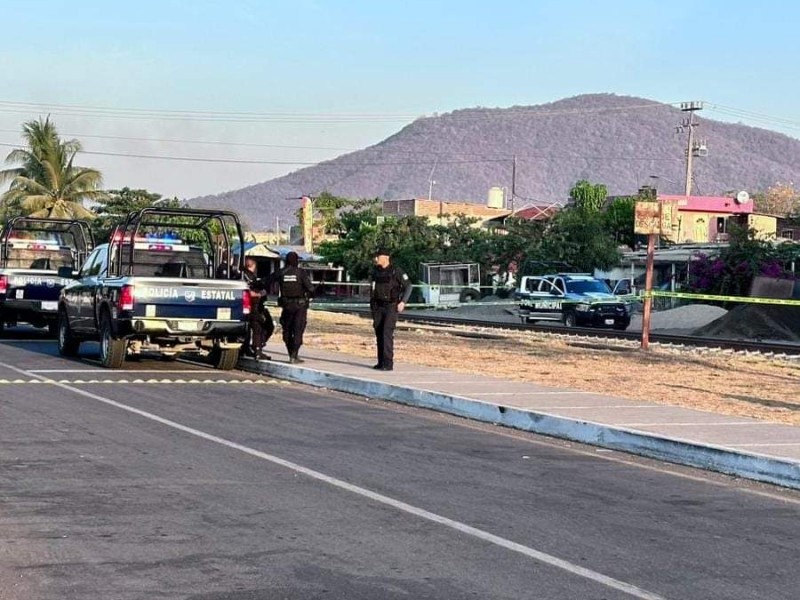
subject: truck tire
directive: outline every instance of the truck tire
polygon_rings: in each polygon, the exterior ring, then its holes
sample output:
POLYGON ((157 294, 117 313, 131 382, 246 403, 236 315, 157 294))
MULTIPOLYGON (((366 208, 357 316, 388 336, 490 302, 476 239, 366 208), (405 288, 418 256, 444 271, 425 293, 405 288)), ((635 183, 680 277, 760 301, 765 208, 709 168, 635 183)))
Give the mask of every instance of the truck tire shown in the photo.
POLYGON ((470 288, 468 288, 461 291, 459 298, 459 303, 466 303, 473 302, 478 300, 480 296, 478 291, 470 288))
POLYGON ((235 368, 239 359, 239 349, 235 348, 228 348, 224 349, 218 348, 214 348, 210 353, 209 357, 214 367, 217 369, 225 371, 231 370, 235 368))
POLYGON ((568 311, 564 313, 563 320, 565 327, 569 328, 573 328, 577 326, 577 319, 576 315, 574 311, 568 311))
POLYGON ((57 324, 58 326, 57 340, 58 338, 58 351, 61 356, 70 357, 74 357, 78 355, 80 345, 80 341, 75 338, 71 331, 66 313, 62 309, 59 313, 57 324))
POLYGON ((125 356, 127 347, 127 340, 118 338, 114 336, 111 320, 107 312, 102 315, 100 330, 100 360, 104 367, 113 369, 117 369, 121 368, 125 360, 125 356))

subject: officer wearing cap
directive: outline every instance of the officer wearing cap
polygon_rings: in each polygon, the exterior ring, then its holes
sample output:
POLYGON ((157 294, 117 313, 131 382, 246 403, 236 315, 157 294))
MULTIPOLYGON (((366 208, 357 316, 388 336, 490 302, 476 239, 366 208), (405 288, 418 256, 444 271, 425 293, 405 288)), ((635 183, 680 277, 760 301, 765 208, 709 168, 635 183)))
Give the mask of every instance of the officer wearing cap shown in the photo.
POLYGON ((299 255, 294 251, 288 253, 285 260, 287 265, 276 276, 279 287, 279 297, 278 302, 282 309, 280 320, 282 328, 282 335, 289 357, 289 363, 300 363, 304 362, 298 355, 303 342, 303 334, 306 327, 309 302, 314 293, 314 289, 307 273, 299 265, 299 255))
POLYGON ((391 264, 389 249, 381 247, 375 253, 375 264, 371 276, 371 294, 370 305, 376 337, 378 362, 373 368, 377 370, 393 371, 394 348, 393 348, 394 334, 398 313, 403 311, 412 291, 412 287, 406 273, 398 267, 391 264))

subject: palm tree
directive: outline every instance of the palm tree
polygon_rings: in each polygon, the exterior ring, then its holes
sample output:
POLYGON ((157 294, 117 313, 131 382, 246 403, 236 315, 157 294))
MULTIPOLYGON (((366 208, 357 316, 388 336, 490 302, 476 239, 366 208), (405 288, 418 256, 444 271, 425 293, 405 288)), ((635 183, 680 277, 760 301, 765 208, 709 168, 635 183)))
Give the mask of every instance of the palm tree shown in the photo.
POLYGON ((23 126, 23 135, 28 148, 13 150, 6 158, 7 163, 21 165, 0 172, 0 184, 10 181, 10 188, 0 198, 6 208, 19 206, 27 216, 63 218, 93 218, 94 214, 82 205, 85 200, 98 200, 105 197, 105 192, 99 189, 102 184, 102 174, 94 169, 75 166, 73 162, 76 155, 82 148, 78 140, 61 140, 53 123, 48 118, 26 122, 23 126))

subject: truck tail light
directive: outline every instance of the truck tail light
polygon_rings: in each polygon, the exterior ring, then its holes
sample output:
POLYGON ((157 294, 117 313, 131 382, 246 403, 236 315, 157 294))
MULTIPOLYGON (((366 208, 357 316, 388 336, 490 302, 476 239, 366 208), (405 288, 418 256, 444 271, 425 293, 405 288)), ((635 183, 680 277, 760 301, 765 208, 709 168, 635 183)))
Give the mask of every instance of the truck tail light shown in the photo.
POLYGON ((6 294, 8 290, 8 276, 6 275, 0 275, 0 294, 6 294))
POLYGON ((121 288, 119 300, 119 310, 129 311, 134 309, 134 286, 130 285, 126 285, 121 288))
POLYGON ((244 290, 242 297, 242 310, 244 315, 249 315, 252 307, 252 303, 249 290, 244 290))

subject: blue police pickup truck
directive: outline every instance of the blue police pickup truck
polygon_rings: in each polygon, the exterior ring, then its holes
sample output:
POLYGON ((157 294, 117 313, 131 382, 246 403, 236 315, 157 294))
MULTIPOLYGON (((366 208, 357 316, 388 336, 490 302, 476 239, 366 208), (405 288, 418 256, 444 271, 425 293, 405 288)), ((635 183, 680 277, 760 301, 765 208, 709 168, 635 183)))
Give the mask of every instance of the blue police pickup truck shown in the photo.
POLYGON ((147 208, 131 214, 115 229, 109 241, 96 247, 73 280, 62 290, 58 307, 58 348, 63 356, 76 356, 81 341, 100 341, 100 360, 105 367, 120 368, 128 357, 156 353, 166 360, 176 359, 181 353, 206 354, 217 369, 229 370, 236 365, 245 334, 245 319, 250 309, 250 297, 246 283, 241 278, 242 256, 232 261, 234 244, 242 248, 242 233, 237 214, 228 211, 147 208))
POLYGON ((551 275, 522 277, 520 284, 515 296, 519 303, 519 314, 523 322, 548 321, 558 321, 569 327, 605 327, 624 330, 631 324, 630 305, 614 295, 606 283, 587 274, 559 273, 551 275))
POLYGON ((61 289, 70 282, 73 269, 81 264, 93 247, 93 238, 87 222, 77 220, 23 217, 8 220, 0 232, 0 333, 8 325, 12 326, 22 322, 41 328, 47 327, 52 335, 56 335, 58 301, 61 289))

